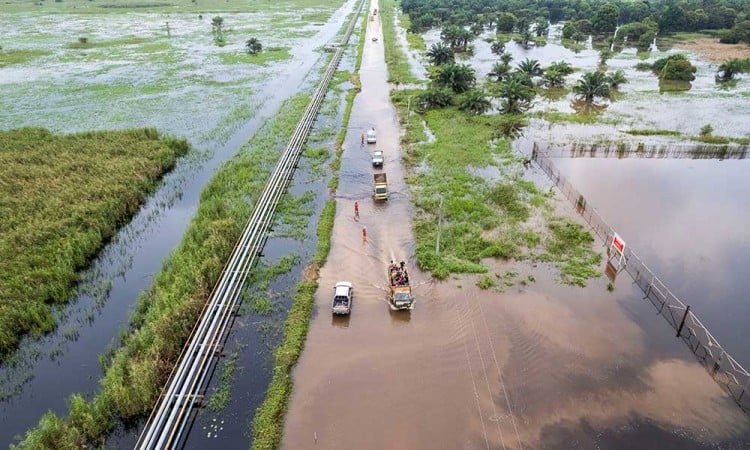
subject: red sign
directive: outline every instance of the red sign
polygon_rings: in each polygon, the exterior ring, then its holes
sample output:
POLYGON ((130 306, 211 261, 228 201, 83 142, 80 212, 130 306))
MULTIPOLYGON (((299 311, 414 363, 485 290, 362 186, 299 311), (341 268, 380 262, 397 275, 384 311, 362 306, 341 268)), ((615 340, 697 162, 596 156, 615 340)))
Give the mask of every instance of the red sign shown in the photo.
POLYGON ((623 253, 625 247, 625 243, 620 236, 616 233, 615 233, 612 239, 612 245, 617 249, 619 253, 623 253))

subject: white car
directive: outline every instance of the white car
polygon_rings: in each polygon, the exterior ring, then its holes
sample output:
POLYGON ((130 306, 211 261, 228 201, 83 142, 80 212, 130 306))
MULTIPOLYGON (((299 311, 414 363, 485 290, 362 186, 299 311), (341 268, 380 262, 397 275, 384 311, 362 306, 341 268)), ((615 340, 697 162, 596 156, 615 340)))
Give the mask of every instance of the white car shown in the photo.
POLYGON ((353 286, 351 282, 341 281, 334 286, 334 296, 332 304, 332 310, 333 314, 349 315, 351 311, 353 295, 353 286))
POLYGON ((372 154, 372 165, 375 167, 382 167, 384 162, 384 158, 383 151, 379 150, 375 150, 372 154))
POLYGON ((376 143, 376 133, 374 128, 371 129, 366 132, 366 140, 368 144, 372 144, 376 143))

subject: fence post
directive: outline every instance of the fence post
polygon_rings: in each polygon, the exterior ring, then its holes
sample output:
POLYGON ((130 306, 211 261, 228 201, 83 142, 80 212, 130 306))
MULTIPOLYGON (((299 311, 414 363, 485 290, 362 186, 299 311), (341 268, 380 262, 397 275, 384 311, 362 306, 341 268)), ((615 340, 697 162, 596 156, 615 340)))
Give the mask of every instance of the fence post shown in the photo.
POLYGON ((721 366, 721 363, 725 354, 725 352, 723 349, 718 359, 715 361, 712 373, 715 375, 717 373, 721 366))
POLYGON ((680 324, 678 328, 676 337, 681 337, 681 332, 685 323, 685 322, 690 310, 690 305, 687 305, 686 309, 680 324))

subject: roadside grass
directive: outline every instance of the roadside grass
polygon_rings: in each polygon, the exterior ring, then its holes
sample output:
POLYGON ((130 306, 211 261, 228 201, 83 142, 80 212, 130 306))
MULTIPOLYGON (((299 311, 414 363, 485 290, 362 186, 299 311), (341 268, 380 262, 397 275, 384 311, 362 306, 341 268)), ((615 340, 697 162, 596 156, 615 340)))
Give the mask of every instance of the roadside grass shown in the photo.
POLYGON ((32 60, 39 57, 48 55, 52 53, 51 51, 41 50, 32 50, 10 49, 0 49, 0 68, 13 64, 21 64, 32 60))
POLYGON ((222 64, 230 65, 237 64, 252 64, 265 66, 272 62, 288 60, 292 58, 289 47, 266 47, 260 53, 253 55, 244 52, 220 53, 219 57, 222 64))
POLYGON ((43 129, 26 128, 0 132, 0 164, 3 168, 3 179, 0 183, 0 334, 0 360, 7 358, 23 334, 40 335, 56 327, 52 311, 53 305, 67 303, 74 292, 79 270, 85 267, 116 231, 136 213, 147 196, 154 190, 163 174, 173 168, 178 157, 186 154, 189 149, 188 141, 160 136, 155 129, 139 129, 66 135, 55 135, 43 129))
POLYGON ((219 275, 278 157, 283 150, 309 100, 308 96, 298 95, 285 102, 275 120, 266 123, 235 157, 225 163, 202 191, 198 210, 180 244, 164 263, 150 290, 141 294, 131 321, 131 328, 122 332, 122 346, 115 351, 101 382, 101 391, 88 402, 78 394, 71 396, 71 408, 68 417, 63 419, 51 412, 44 415, 38 426, 28 431, 18 449, 75 448, 101 445, 118 422, 128 422, 144 416, 153 406, 219 275))
MULTIPOLYGON (((592 248, 593 239, 588 231, 580 229, 577 234, 560 225, 561 219, 555 216, 546 196, 532 183, 519 177, 520 157, 514 155, 510 148, 511 139, 500 133, 509 118, 503 115, 468 115, 453 107, 430 110, 422 114, 411 112, 425 122, 437 139, 431 143, 414 143, 415 131, 408 129, 417 123, 409 117, 405 136, 407 153, 405 158, 412 170, 408 178, 417 212, 414 224, 417 263, 421 269, 430 271, 435 278, 444 279, 453 273, 485 273, 489 270, 481 261, 486 258, 543 260, 553 263, 560 269, 561 282, 583 285, 586 279, 599 275, 595 268, 600 256, 592 248), (498 176, 481 176, 475 171, 492 167, 497 170, 498 176)), ((420 91, 399 92, 394 90, 391 96, 403 123, 409 98, 420 91)), ((485 275, 479 279, 478 286, 484 289, 492 287, 485 275)))
POLYGON ((424 52, 427 50, 426 43, 424 39, 420 33, 414 33, 410 32, 411 24, 410 18, 408 14, 400 14, 399 19, 401 27, 406 30, 406 38, 409 48, 422 52, 424 52))
POLYGON ((383 39, 383 43, 385 51, 385 58, 389 75, 388 80, 390 83, 399 84, 418 83, 421 81, 413 76, 410 69, 407 58, 398 42, 397 43, 395 24, 396 2, 393 0, 382 0, 378 11, 379 19, 382 23, 383 39))

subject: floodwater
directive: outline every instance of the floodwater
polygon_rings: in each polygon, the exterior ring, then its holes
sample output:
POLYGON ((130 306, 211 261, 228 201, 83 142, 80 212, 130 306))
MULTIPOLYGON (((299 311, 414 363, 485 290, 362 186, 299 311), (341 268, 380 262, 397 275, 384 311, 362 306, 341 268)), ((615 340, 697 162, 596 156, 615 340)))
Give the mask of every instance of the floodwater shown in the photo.
MULTIPOLYGON (((750 94, 750 77, 741 77, 734 86, 727 88, 714 82, 717 66, 688 51, 672 48, 640 54, 633 48, 626 48, 611 57, 607 62, 606 71, 623 70, 628 83, 619 86, 620 98, 610 103, 601 114, 604 124, 582 125, 567 123, 555 124, 534 120, 526 130, 526 137, 552 142, 579 142, 614 141, 633 138, 621 132, 631 129, 657 129, 678 131, 686 135, 696 136, 704 125, 711 124, 715 135, 744 138, 750 132, 746 97, 750 94), (656 60, 677 53, 686 53, 697 70, 690 90, 678 92, 661 92, 657 77, 649 71, 636 71, 635 66, 640 62, 652 63, 656 60)), ((506 50, 514 57, 510 65, 514 67, 526 58, 537 60, 544 68, 553 62, 565 60, 579 70, 566 78, 566 86, 571 87, 585 72, 597 70, 599 62, 599 52, 588 44, 584 50, 572 51, 561 44, 562 23, 551 25, 546 45, 526 48, 512 41, 506 44, 506 50)), ((494 38, 494 33, 488 32, 474 40, 475 53, 463 61, 459 56, 459 62, 470 64, 475 68, 478 83, 482 83, 499 58, 491 53, 490 44, 485 39, 494 38)), ((557 111, 567 113, 575 112, 572 103, 576 94, 568 93, 558 99, 536 98, 531 112, 557 111)), ((435 29, 423 34, 428 48, 440 40, 440 30, 435 29)))
POLYGON ((744 268, 750 265, 750 210, 745 206, 750 193, 750 181, 747 176, 750 166, 748 160, 669 160, 556 158, 551 161, 587 199, 660 279, 696 314, 723 346, 746 368, 750 367, 750 344, 747 333, 750 304, 747 300, 750 284, 744 268))
POLYGON ((698 363, 632 284, 620 279, 614 292, 607 292, 605 276, 591 281, 587 289, 559 285, 549 265, 487 263, 495 273, 512 270, 531 284, 512 283, 503 290, 479 290, 475 277, 456 277, 446 282, 435 282, 415 268, 409 219, 412 212, 398 156, 398 127, 389 98, 382 47, 369 39, 381 31, 377 22, 369 24, 361 73, 362 91, 355 101, 341 169, 338 208, 330 257, 320 272, 321 289, 303 353, 293 374, 294 388, 284 427, 283 448, 372 449, 668 448, 749 448, 750 421, 698 363), (416 308, 409 313, 390 311, 384 299, 387 285, 385 267, 389 259, 407 259, 415 284, 416 308), (383 169, 395 194, 384 204, 374 204, 370 198, 369 148, 382 148, 388 157, 383 169), (329 289, 338 280, 351 280, 356 288, 351 318, 331 317, 329 289), (371 125, 379 131, 378 145, 360 147, 358 133, 371 125), (353 201, 360 201, 360 221, 353 220, 353 201), (367 227, 367 242, 362 242, 361 228, 367 227))
MULTIPOLYGON (((321 68, 321 47, 336 37, 355 2, 350 0, 337 9, 326 24, 312 27, 310 36, 289 38, 280 27, 277 35, 269 34, 269 40, 275 44, 285 43, 291 47, 292 58, 240 74, 235 70, 228 71, 236 76, 231 86, 212 84, 215 77, 226 76, 226 67, 215 60, 202 60, 199 69, 182 58, 157 62, 141 61, 119 72, 114 86, 133 84, 132 78, 156 72, 159 79, 175 83, 158 95, 115 99, 117 109, 99 99, 75 94, 97 86, 86 77, 95 75, 100 62, 72 61, 44 82, 27 82, 37 70, 34 62, 11 69, 25 75, 5 78, 7 68, 0 69, 0 127, 9 128, 20 126, 42 126, 60 132, 142 126, 157 126, 160 131, 186 137, 198 148, 193 156, 182 159, 136 216, 104 249, 83 277, 82 294, 60 313, 58 331, 38 340, 29 338, 24 340, 14 363, 0 366, 0 388, 10 396, 0 403, 0 443, 5 445, 15 442, 49 410, 62 414, 67 414, 69 395, 78 392, 90 397, 96 392, 101 374, 98 356, 118 344, 118 332, 126 326, 139 292, 148 288, 162 261, 179 242, 195 211, 201 190, 219 166, 241 148, 266 120, 274 115, 283 101, 301 90, 313 88, 307 75, 321 68), (197 70, 204 74, 200 81, 185 74, 197 70), (250 111, 238 119, 231 114, 237 110, 250 111), (38 104, 47 105, 44 114, 36 110, 38 104)), ((137 35, 139 30, 155 28, 165 20, 161 14, 115 15, 64 15, 69 20, 41 15, 26 19, 17 26, 12 20, 16 15, 0 15, 1 27, 21 36, 51 21, 64 28, 49 27, 41 37, 59 42, 71 40, 69 27, 98 27, 103 40, 116 30, 137 35), (115 20, 120 28, 106 26, 109 20, 115 20)), ((174 14, 168 16, 175 32, 174 51, 193 61, 209 48, 185 54, 178 49, 190 47, 190 39, 205 33, 204 22, 196 25, 192 13, 174 14), (176 32, 179 21, 184 21, 186 36, 176 32)), ((256 13, 241 18, 267 24, 269 17, 256 13)), ((298 14, 284 11, 283 15, 294 17, 298 14)), ((32 46, 19 37, 20 45, 32 46)), ((298 31, 307 30, 305 26, 295 26, 298 31)))

